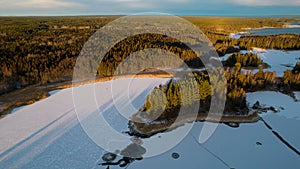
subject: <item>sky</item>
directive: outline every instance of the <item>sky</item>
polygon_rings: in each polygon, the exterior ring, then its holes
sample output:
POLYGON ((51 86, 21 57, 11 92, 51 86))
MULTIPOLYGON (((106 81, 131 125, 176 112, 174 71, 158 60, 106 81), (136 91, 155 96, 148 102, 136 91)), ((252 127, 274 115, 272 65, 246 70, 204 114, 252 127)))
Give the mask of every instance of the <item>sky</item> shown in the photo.
POLYGON ((52 16, 61 15, 127 15, 146 12, 159 12, 177 15, 206 15, 229 16, 265 16, 288 15, 300 15, 300 0, 0 0, 0 16, 52 16))

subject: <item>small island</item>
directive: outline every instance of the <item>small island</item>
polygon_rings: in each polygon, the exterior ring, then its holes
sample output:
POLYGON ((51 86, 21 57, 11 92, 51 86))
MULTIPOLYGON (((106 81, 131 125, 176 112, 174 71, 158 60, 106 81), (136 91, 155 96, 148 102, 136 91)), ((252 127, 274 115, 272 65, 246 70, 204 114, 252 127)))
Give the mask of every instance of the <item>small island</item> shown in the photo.
POLYGON ((263 71, 265 65, 261 59, 255 54, 250 53, 244 54, 240 54, 234 53, 222 64, 226 65, 225 73, 227 84, 227 91, 224 112, 212 112, 212 114, 208 115, 211 103, 211 98, 212 92, 218 92, 213 90, 210 84, 209 77, 206 71, 198 72, 194 72, 183 79, 179 80, 174 80, 177 78, 172 78, 167 84, 157 87, 149 94, 143 107, 131 117, 131 121, 129 121, 129 134, 141 137, 150 137, 155 134, 176 128, 190 122, 200 121, 201 122, 206 121, 218 123, 224 123, 232 127, 238 127, 240 123, 251 123, 256 122, 261 119, 259 114, 271 109, 274 113, 278 111, 273 107, 261 107, 258 101, 253 105, 247 105, 246 100, 246 93, 258 91, 274 91, 281 92, 290 96, 294 97, 293 91, 299 90, 300 84, 300 74, 298 73, 299 63, 296 64, 293 70, 286 70, 283 77, 277 77, 276 72, 263 71), (242 73, 241 68, 250 66, 258 69, 258 73, 242 73), (192 112, 198 110, 196 118, 192 112), (184 113, 178 116, 181 109, 184 113))

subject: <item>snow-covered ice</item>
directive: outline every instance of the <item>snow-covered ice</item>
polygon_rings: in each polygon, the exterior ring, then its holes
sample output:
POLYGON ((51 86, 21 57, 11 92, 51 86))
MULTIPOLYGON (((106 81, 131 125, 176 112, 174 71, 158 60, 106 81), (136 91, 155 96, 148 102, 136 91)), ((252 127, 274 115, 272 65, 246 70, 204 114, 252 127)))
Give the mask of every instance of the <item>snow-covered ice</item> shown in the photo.
POLYGON ((27 106, 19 106, 21 107, 17 107, 12 110, 11 113, 12 114, 17 112, 27 106))
POLYGON ((229 36, 229 38, 235 39, 239 39, 243 36, 249 35, 249 32, 239 32, 237 33, 231 33, 229 36))
MULTIPOLYGON (((84 168, 103 169, 107 167, 98 165, 104 152, 104 150, 94 143, 84 131, 79 123, 74 109, 73 100, 72 89, 64 89, 48 98, 27 106, 17 112, 6 117, 0 120, 0 167, 7 169, 14 168, 21 169, 60 168, 80 169, 84 168)), ((225 124, 220 124, 217 129, 209 140, 203 144, 198 144, 198 137, 204 123, 194 123, 191 131, 178 145, 164 153, 156 156, 131 163, 128 168, 135 169, 171 168, 176 169, 186 168, 193 169, 205 168, 216 169, 241 168, 245 169, 262 168, 270 168, 279 169, 283 168, 296 169, 300 166, 299 156, 292 151, 279 141, 261 120, 260 122, 249 124, 241 124, 239 128, 231 128, 225 124), (172 153, 177 153, 180 155, 178 159, 172 159, 172 153)), ((104 82, 77 87, 84 89, 92 87, 96 94, 95 101, 99 104, 99 108, 104 114, 107 121, 117 123, 113 127, 117 130, 121 131, 125 127, 122 119, 118 117, 119 121, 113 121, 117 116, 112 113, 119 110, 114 105, 120 103, 125 103, 126 100, 131 100, 133 107, 138 109, 144 102, 147 95, 153 87, 165 82, 169 79, 153 79, 144 78, 135 80, 127 79, 121 79, 115 80, 113 85, 109 82, 104 82), (111 102, 112 87, 117 97, 111 102), (120 87, 129 84, 128 88, 120 87), (125 92, 129 90, 129 97, 125 92)), ((288 141, 299 150, 300 148, 300 140, 298 131, 299 125, 299 103, 287 96, 274 92, 258 92, 247 94, 247 100, 251 105, 258 100, 263 104, 281 106, 285 108, 278 114, 268 113, 262 117, 288 141)), ((182 128, 191 127, 192 122, 169 132, 158 134, 148 139, 142 139, 143 144, 148 152, 152 151, 151 147, 147 147, 147 141, 156 138, 163 140, 170 135, 177 136, 182 128)), ((120 167, 110 166, 111 169, 120 167)), ((122 116, 126 118, 126 111, 122 116)))
MULTIPOLYGON (((86 134, 79 123, 75 112, 73 100, 72 89, 64 89, 54 95, 31 105, 26 106, 17 112, 6 117, 0 120, 0 164, 1 168, 50 168, 93 168, 96 162, 100 157, 103 150, 96 145, 86 134)), ((169 80, 165 79, 137 78, 139 79, 119 79, 114 81, 115 86, 123 86, 129 83, 131 88, 134 87, 128 98, 128 95, 124 95, 124 90, 119 90, 120 94, 119 98, 115 100, 114 104, 118 104, 124 100, 133 99, 132 104, 139 104, 144 103, 147 95, 154 87, 169 80)), ((104 102, 108 103, 105 110, 111 110, 113 103, 110 102, 112 98, 111 93, 107 92, 112 85, 111 81, 84 85, 77 88, 92 88, 99 92, 98 97, 98 103, 104 102)))
MULTIPOLYGON (((264 63, 266 63, 271 66, 270 67, 264 70, 267 71, 276 72, 279 77, 282 77, 287 69, 292 70, 296 63, 300 61, 300 52, 299 50, 291 51, 273 50, 257 48, 251 48, 253 49, 249 51, 245 50, 241 50, 240 53, 245 54, 248 52, 250 52, 254 53, 258 55, 258 57, 262 59, 264 63)), ((226 61, 228 57, 232 55, 233 54, 227 54, 222 57, 220 57, 220 61, 226 61)), ((250 70, 243 69, 242 72, 246 73, 252 71, 250 70)), ((258 72, 258 68, 253 70, 254 73, 258 72)))
POLYGON ((50 91, 49 94, 50 95, 52 96, 53 95, 61 91, 61 89, 57 89, 57 90, 50 91))
POLYGON ((300 100, 300 92, 294 92, 296 98, 299 103, 300 100))
POLYGON ((279 77, 282 77, 284 73, 284 71, 288 69, 292 70, 293 68, 299 60, 300 56, 300 51, 290 51, 272 50, 265 50, 265 52, 260 52, 260 50, 255 49, 251 51, 258 54, 258 55, 263 61, 264 62, 270 65, 271 67, 266 70, 271 71, 275 71, 279 77))
POLYGON ((263 119, 269 124, 270 124, 273 129, 277 130, 278 133, 286 139, 295 147, 299 150, 300 150, 300 138, 299 131, 296 129, 300 128, 300 103, 295 101, 292 97, 283 94, 278 92, 255 92, 253 93, 248 93, 247 96, 247 100, 250 105, 252 105, 257 101, 259 101, 261 105, 262 104, 268 106, 272 106, 280 110, 280 112, 278 113, 273 113, 269 112, 265 114, 262 114, 263 119))

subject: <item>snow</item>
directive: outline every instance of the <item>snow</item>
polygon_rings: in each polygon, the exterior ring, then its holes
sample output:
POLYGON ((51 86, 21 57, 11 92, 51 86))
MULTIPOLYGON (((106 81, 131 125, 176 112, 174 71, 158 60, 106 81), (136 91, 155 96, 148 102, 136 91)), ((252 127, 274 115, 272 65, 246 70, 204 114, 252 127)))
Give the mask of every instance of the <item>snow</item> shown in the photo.
POLYGON ((266 52, 264 53, 258 53, 258 55, 264 62, 269 64, 272 67, 267 69, 267 70, 271 71, 275 71, 277 72, 279 77, 281 77, 284 75, 284 71, 288 69, 292 70, 293 68, 299 60, 300 55, 300 51, 289 51, 271 50, 266 50, 266 52), (287 67, 288 66, 290 67, 287 67))
MULTIPOLYGON (((241 168, 245 169, 258 168, 272 168, 276 169, 283 168, 292 168, 297 169, 300 163, 298 155, 291 151, 275 138, 272 133, 265 127, 261 121, 253 124, 241 124, 239 128, 235 129, 229 127, 221 124, 210 140, 203 145, 229 165, 227 168, 241 168), (259 147, 256 142, 263 143, 259 147)), ((215 162, 219 162, 216 159, 215 162)))
MULTIPOLYGON (((227 60, 229 56, 233 55, 233 53, 228 53, 230 54, 225 54, 224 56, 220 57, 220 61, 226 61, 227 60)), ((244 50, 240 50, 240 53, 242 54, 246 54, 251 51, 244 50)), ((259 49, 259 48, 255 48, 257 53, 258 52, 260 51, 258 51, 259 49)))
POLYGON ((225 61, 229 58, 228 57, 232 55, 232 53, 228 54, 223 55, 225 56, 220 57, 220 61, 223 62, 221 61, 225 61))
POLYGON ((27 106, 19 106, 21 107, 14 108, 11 112, 12 113, 10 114, 15 113, 24 108, 25 107, 27 106))
MULTIPOLYGON (((299 63, 300 56, 300 52, 299 50, 293 51, 270 50, 266 49, 256 48, 251 48, 253 49, 249 51, 245 50, 241 50, 240 53, 245 54, 248 52, 250 52, 254 53, 258 55, 258 57, 262 59, 264 63, 266 63, 271 66, 269 68, 263 70, 267 71, 276 72, 278 77, 282 77, 287 69, 292 70, 298 61, 299 63)), ((232 55, 232 52, 231 54, 227 54, 222 57, 220 57, 220 61, 225 61, 229 58, 228 57, 232 55)), ((241 73, 249 73, 253 70, 248 70, 243 68, 241 73)), ((258 69, 253 69, 254 73, 258 72, 258 69)))
POLYGON ((259 69, 253 69, 241 68, 241 73, 246 74, 250 74, 251 73, 255 74, 255 73, 259 72, 259 69))
POLYGON ((239 39, 243 36, 263 36, 272 35, 289 34, 296 34, 296 35, 300 33, 300 27, 299 23, 295 23, 297 24, 287 24, 286 23, 285 28, 275 28, 271 27, 255 28, 241 28, 247 31, 246 32, 242 32, 232 33, 228 36, 230 37, 228 38, 239 39))
MULTIPOLYGON (((79 123, 75 112, 73 100, 72 89, 64 89, 54 95, 33 104, 25 107, 17 112, 6 117, 0 120, 0 164, 1 168, 92 168, 96 165, 95 163, 100 157, 102 150, 86 134, 79 123)), ((140 103, 144 103, 147 93, 145 89, 149 92, 156 86, 167 81, 169 79, 156 79, 145 78, 136 80, 128 79, 123 79, 113 80, 117 87, 125 86, 129 81, 134 90, 133 93, 130 93, 130 98, 136 98, 140 103)), ((111 94, 107 92, 107 87, 112 86, 110 81, 107 82, 95 83, 96 89, 102 96, 100 102, 110 102, 112 97, 104 94, 111 94)), ((123 96, 116 100, 116 104, 129 98, 123 96)), ((83 89, 95 86, 91 84, 78 87, 83 89)), ((109 104, 107 108, 112 107, 114 104, 109 104)), ((121 94, 125 90, 120 90, 121 94)))
POLYGON ((260 36, 274 35, 287 34, 296 34, 296 35, 300 33, 300 31, 299 27, 287 27, 285 28, 267 28, 257 29, 253 29, 249 30, 249 32, 251 35, 260 36))
POLYGON ((296 99, 299 103, 300 100, 300 92, 294 92, 296 99))
MULTIPOLYGON (((193 129, 181 143, 171 150, 161 155, 146 159, 140 162, 135 162, 128 168, 141 168, 145 169, 158 168, 175 168, 173 169, 188 168, 194 169, 201 168, 221 169, 230 168, 241 168, 245 169, 260 168, 263 166, 263 168, 293 168, 295 169, 299 166, 300 162, 297 155, 296 155, 288 149, 280 142, 275 139, 271 132, 266 129, 262 122, 260 122, 253 124, 242 124, 240 128, 234 129, 222 124, 220 124, 218 128, 211 138, 205 144, 200 144, 196 141, 203 126, 203 123, 195 123, 193 129), (180 155, 179 159, 175 160, 170 157, 174 151, 180 155), (261 146, 256 145, 256 142, 262 142, 261 146)), ((164 137, 164 134, 160 134, 160 137, 164 137)))
POLYGON ((239 32, 237 33, 231 33, 229 36, 229 38, 238 39, 242 38, 241 37, 249 34, 249 32, 239 32))
MULTIPOLYGON (((85 168, 102 169, 107 167, 97 164, 103 162, 100 157, 106 152, 92 141, 79 123, 75 112, 73 98, 74 94, 72 89, 65 89, 49 97, 26 107, 0 120, 0 167, 6 169, 15 168, 19 169, 62 168, 80 169, 85 168)), ((198 139, 204 123, 190 123, 169 132, 158 134, 148 139, 142 139, 143 145, 148 153, 157 149, 161 149, 166 147, 149 147, 150 141, 161 141, 162 145, 171 143, 165 141, 169 136, 177 137, 185 128, 193 128, 178 145, 159 155, 133 162, 128 168, 135 169, 171 168, 175 169, 186 168, 194 169, 203 168, 219 169, 238 168, 248 169, 257 168, 282 168, 297 169, 300 164, 299 156, 288 148, 278 140, 262 121, 249 124, 241 124, 239 128, 232 128, 221 123, 207 142, 200 144, 198 139), (171 158, 172 153, 177 153, 181 156, 177 159, 171 158)), ((127 112, 117 113, 118 108, 117 104, 124 103, 126 109, 128 99, 132 104, 129 110, 138 109, 143 104, 147 95, 153 87, 165 82, 169 79, 138 78, 140 79, 121 79, 105 82, 76 87, 84 92, 92 88, 95 92, 94 102, 99 104, 99 109, 104 115, 108 122, 114 122, 114 128, 120 132, 125 128, 124 122, 127 122, 127 112), (116 97, 112 102, 112 91, 116 97)), ((286 108, 277 114, 269 112, 262 116, 269 124, 294 146, 299 150, 300 137, 297 130, 300 126, 299 110, 300 104, 288 96, 274 92, 247 93, 247 100, 250 105, 259 100, 262 104, 280 106, 286 108)), ((90 100, 82 95, 83 101, 87 102, 90 100)), ((118 168, 111 165, 111 169, 118 168)))
MULTIPOLYGON (((238 168, 248 169, 257 168, 275 168, 273 169, 286 168, 297 169, 300 163, 298 155, 291 151, 275 138, 271 131, 269 131, 260 120, 259 122, 251 124, 241 124, 239 128, 235 129, 229 127, 221 123, 211 138, 205 144, 199 144, 197 141, 199 134, 203 126, 203 123, 195 123, 192 130, 178 146, 163 154, 150 158, 145 159, 140 162, 135 162, 131 164, 129 168, 133 168, 137 169, 141 168, 145 169, 158 168, 175 168, 173 169, 188 168, 194 169, 203 168, 219 169, 238 168), (179 159, 175 160, 171 158, 171 154, 175 152, 180 155, 179 159), (259 142, 263 145, 257 145, 256 142, 259 142)), ((158 135, 162 138, 164 137, 166 133, 158 135)), ((172 134, 176 134, 175 130, 172 134)))
POLYGON ((267 50, 262 48, 252 47, 250 51, 250 52, 258 54, 261 53, 266 53, 267 51, 267 50))
POLYGON ((286 25, 287 28, 300 28, 300 27, 299 23, 298 25, 286 25))
POLYGON ((57 90, 50 91, 49 94, 50 95, 52 96, 53 95, 61 91, 61 89, 57 89, 57 90))
MULTIPOLYGON (((266 71, 276 72, 279 77, 282 77, 287 69, 292 70, 293 68, 299 60, 300 56, 300 52, 299 50, 291 51, 273 50, 257 48, 251 48, 253 49, 249 51, 245 50, 241 50, 240 53, 244 53, 250 52, 254 53, 258 55, 258 57, 262 59, 265 64, 266 62, 269 66, 270 64, 270 68, 264 69, 266 71)), ((226 60, 231 54, 226 54, 222 59, 221 61, 226 60)), ((253 71, 255 72, 259 71, 257 70, 253 71)), ((243 72, 247 72, 246 70, 243 72)))
MULTIPOLYGON (((131 164, 130 168, 141 168, 145 169, 156 168, 213 168, 241 168, 245 169, 258 168, 291 168, 296 169, 300 165, 299 156, 288 148, 277 139, 270 130, 266 127, 262 121, 256 122, 258 123, 241 124, 239 128, 231 128, 221 123, 211 138, 205 144, 199 144, 197 141, 204 123, 194 123, 193 129, 179 145, 167 152, 161 155, 131 164), (174 152, 179 153, 180 157, 176 160, 172 159, 170 155, 174 152), (262 143, 260 145, 256 143, 262 143)), ((299 119, 300 114, 296 110, 300 109, 300 104, 293 101, 293 99, 288 96, 274 92, 258 92, 247 94, 247 100, 250 104, 254 104, 258 99, 262 104, 280 106, 286 108, 279 113, 262 116, 268 123, 272 125, 273 129, 280 133, 288 141, 299 150, 300 137, 297 130, 300 126, 299 119)), ((162 138, 168 133, 158 134, 162 138)), ((177 131, 173 131, 174 135, 177 131)))
POLYGON ((282 110, 278 113, 273 113, 269 112, 265 114, 262 114, 263 119, 271 125, 273 129, 277 130, 277 132, 278 132, 294 146, 299 150, 300 148, 300 137, 299 132, 295 129, 300 127, 300 115, 299 111, 300 107, 300 103, 299 102, 295 102, 294 99, 289 96, 283 94, 278 92, 256 92, 254 93, 248 93, 247 96, 247 102, 251 105, 249 106, 253 105, 256 101, 259 101, 261 105, 262 104, 268 106, 274 106, 275 108, 279 108, 281 107, 285 110, 282 110))

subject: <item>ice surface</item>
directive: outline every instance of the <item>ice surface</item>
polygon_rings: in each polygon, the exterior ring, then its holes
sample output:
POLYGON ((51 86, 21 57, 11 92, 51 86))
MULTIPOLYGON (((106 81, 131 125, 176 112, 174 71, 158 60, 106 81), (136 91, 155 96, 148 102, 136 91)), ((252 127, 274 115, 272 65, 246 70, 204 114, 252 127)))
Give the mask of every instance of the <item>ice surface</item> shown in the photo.
POLYGON ((300 127, 300 104, 299 102, 295 102, 294 99, 289 96, 283 94, 278 92, 256 92, 254 93, 248 93, 247 96, 247 101, 248 101, 250 105, 252 105, 257 101, 259 101, 261 105, 262 104, 268 106, 272 106, 280 110, 280 112, 278 113, 273 113, 269 112, 266 114, 262 114, 263 119, 275 130, 295 147, 299 150, 300 148, 300 138, 299 131, 296 129, 300 127))
MULTIPOLYGON (((74 108, 72 93, 72 89, 64 89, 54 95, 31 105, 26 106, 17 112, 6 117, 0 120, 0 164, 1 168, 59 168, 92 168, 96 165, 95 163, 100 157, 103 150, 96 145, 86 134, 81 127, 78 121, 74 108)), ((133 88, 130 98, 139 98, 139 104, 144 103, 147 93, 145 91, 151 92, 152 88, 166 82, 169 79, 159 79, 144 78, 136 80, 126 79, 120 79, 114 81, 116 88, 125 86, 130 82, 129 88, 133 88)), ((111 97, 111 93, 107 92, 107 87, 111 87, 111 81, 95 84, 95 87, 101 99, 98 98, 98 103, 107 102, 106 109, 108 110, 114 104, 110 102, 111 97)), ((119 90, 121 97, 113 102, 117 104, 129 98, 123 95, 124 90, 119 90)), ((93 85, 89 84, 78 87, 85 88, 93 85)))
POLYGON ((57 90, 50 91, 49 94, 52 95, 53 95, 61 91, 61 89, 57 89, 57 90))
MULTIPOLYGON (((287 69, 292 70, 296 63, 300 61, 300 50, 292 51, 273 50, 269 50, 258 48, 253 48, 253 49, 249 51, 245 50, 241 50, 240 53, 245 54, 248 52, 257 53, 258 57, 262 59, 264 63, 266 63, 271 66, 269 68, 263 70, 267 71, 276 72, 278 77, 282 77, 287 69)), ((245 69, 242 69, 242 73, 248 73, 252 71, 255 73, 258 72, 258 69, 249 70, 245 69)), ((226 61, 227 58, 233 54, 227 54, 222 57, 220 57, 220 61, 226 61)))
POLYGON ((275 71, 279 77, 282 77, 284 73, 284 71, 288 69, 291 70, 293 69, 300 57, 300 51, 290 51, 272 50, 265 50, 265 52, 260 52, 260 50, 258 49, 254 49, 253 52, 258 54, 258 55, 263 61, 271 66, 272 67, 267 69, 267 70, 272 72, 275 71))
POLYGON ((299 103, 300 100, 300 92, 294 92, 296 98, 299 103))
MULTIPOLYGON (((91 140, 80 125, 73 107, 72 89, 64 89, 48 98, 27 106, 17 112, 6 117, 0 120, 0 168, 11 169, 9 168, 26 169, 55 168, 59 169, 64 168, 80 169, 84 168, 103 169, 107 167, 97 164, 102 162, 101 157, 104 151, 91 140)), ((180 169, 185 168, 194 169, 205 168, 216 169, 241 168, 245 169, 262 168, 270 168, 279 169, 283 168, 296 169, 300 166, 299 156, 292 151, 276 138, 268 128, 264 125, 262 121, 256 123, 246 124, 241 124, 239 128, 231 128, 221 123, 217 129, 209 140, 203 144, 198 144, 198 138, 203 126, 203 123, 195 123, 190 133, 175 147, 160 155, 134 162, 127 167, 131 169, 151 169, 156 168, 161 169, 165 168, 180 169), (173 159, 171 155, 175 152, 181 156, 177 159, 173 159)), ((247 94, 247 100, 250 104, 254 104, 257 100, 264 104, 277 107, 281 106, 285 109, 276 114, 270 112, 262 116, 266 121, 288 141, 299 150, 300 148, 299 127, 299 102, 294 102, 294 100, 288 96, 274 92, 258 92, 247 94)), ((111 100, 111 82, 103 82, 92 85, 85 85, 80 87, 84 88, 93 87, 96 93, 95 97, 101 111, 105 114, 109 114, 118 108, 112 108, 114 104, 125 103, 125 99, 133 102, 133 108, 137 108, 144 103, 147 93, 151 91, 152 87, 166 82, 168 79, 157 79, 155 80, 146 78, 135 80, 127 79, 117 80, 113 81, 116 88, 115 92, 119 94, 112 103, 111 100), (124 86, 130 84, 128 90, 124 86), (123 94, 129 91, 129 95, 123 94)), ((149 139, 143 139, 144 145, 151 139, 158 138, 163 142, 165 137, 172 135, 176 136, 181 129, 193 125, 191 123, 170 132, 158 134, 149 139)), ((107 115, 106 119, 114 120, 116 113, 111 115, 107 115)), ((116 123, 114 127, 121 130, 123 126, 116 123)), ((151 152, 151 147, 148 147, 146 151, 151 152)), ((120 115, 126 119, 126 113, 120 115)), ((110 166, 111 169, 120 167, 110 166)), ((121 118, 120 123, 124 123, 121 118)))

